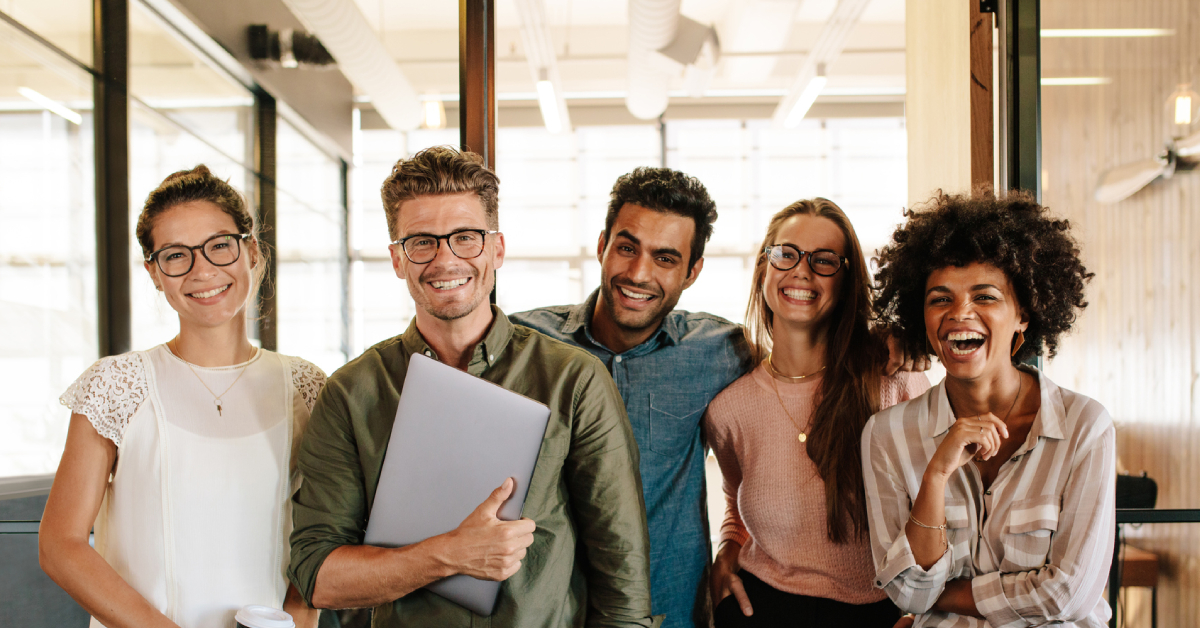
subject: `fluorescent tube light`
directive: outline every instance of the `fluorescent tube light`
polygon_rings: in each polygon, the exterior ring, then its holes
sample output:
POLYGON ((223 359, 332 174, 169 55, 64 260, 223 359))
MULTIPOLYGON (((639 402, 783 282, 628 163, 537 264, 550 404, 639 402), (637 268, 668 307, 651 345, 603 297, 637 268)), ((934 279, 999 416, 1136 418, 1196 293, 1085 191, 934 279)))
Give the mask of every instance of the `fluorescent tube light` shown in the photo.
POLYGON ((800 95, 784 122, 785 128, 793 128, 799 125, 827 83, 824 64, 819 64, 816 76, 812 78, 800 95))
POLYGON ((82 124, 82 115, 28 87, 18 87, 17 91, 23 96, 50 111, 77 125, 82 124))
POLYGON ((1040 82, 1042 86, 1080 86, 1103 85, 1110 84, 1113 80, 1108 77, 1043 77, 1040 82))
POLYGON ((1094 29, 1042 29, 1039 34, 1043 38, 1118 38, 1141 37, 1158 37, 1175 35, 1175 31, 1171 29, 1145 28, 1120 28, 1106 29, 1096 28, 1094 29))
POLYGON ((441 100, 433 99, 424 101, 423 106, 423 119, 425 127, 431 129, 443 129, 446 125, 446 116, 444 104, 441 100))
POLYGON ((544 124, 550 133, 557 134, 562 130, 562 126, 559 111, 559 104, 555 94, 553 83, 548 79, 547 72, 544 68, 540 73, 540 79, 536 84, 537 98, 544 124))

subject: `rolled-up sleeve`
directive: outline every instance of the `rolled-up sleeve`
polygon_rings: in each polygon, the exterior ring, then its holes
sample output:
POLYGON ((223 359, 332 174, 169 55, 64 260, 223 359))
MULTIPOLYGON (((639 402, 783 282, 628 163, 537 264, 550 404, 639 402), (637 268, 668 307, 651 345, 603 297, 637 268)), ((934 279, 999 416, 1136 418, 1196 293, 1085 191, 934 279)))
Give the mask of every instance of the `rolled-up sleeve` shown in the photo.
POLYGON ((914 559, 905 530, 911 508, 911 500, 902 478, 896 471, 896 440, 887 428, 898 424, 889 421, 879 422, 873 416, 864 427, 862 442, 863 475, 867 499, 871 547, 876 570, 875 586, 884 589, 895 604, 903 611, 913 613, 924 613, 930 610, 942 593, 950 574, 953 560, 950 548, 928 569, 921 568, 914 559))
POLYGON ((595 359, 593 368, 581 375, 573 393, 573 414, 571 444, 564 468, 570 503, 586 556, 587 600, 588 608, 586 625, 590 627, 651 626, 648 531, 639 467, 639 454, 622 400, 614 383, 599 361, 595 359))
POLYGON ((318 573, 324 561, 333 550, 344 545, 358 545, 362 543, 365 527, 367 502, 358 452, 343 392, 334 382, 322 390, 315 403, 297 461, 303 481, 293 498, 292 510, 294 527, 291 536, 291 559, 288 576, 310 605, 318 573))
POLYGON ((972 592, 978 609, 994 628, 1039 625, 1082 620, 1093 612, 1106 584, 1112 559, 1115 534, 1115 432, 1107 412, 1103 412, 1098 423, 1098 433, 1077 457, 1065 486, 1056 530, 1052 534, 1047 564, 1040 569, 1014 573, 990 573, 972 579, 972 592))

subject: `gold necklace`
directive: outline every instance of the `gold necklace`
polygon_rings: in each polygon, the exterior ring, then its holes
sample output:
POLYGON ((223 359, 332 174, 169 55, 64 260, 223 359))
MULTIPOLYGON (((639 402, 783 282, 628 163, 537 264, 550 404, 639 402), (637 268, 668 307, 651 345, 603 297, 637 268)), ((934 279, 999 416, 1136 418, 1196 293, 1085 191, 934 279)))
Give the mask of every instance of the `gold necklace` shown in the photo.
POLYGON ((772 361, 773 352, 768 354, 767 362, 772 372, 778 376, 794 380, 801 380, 815 375, 825 370, 826 366, 823 366, 818 370, 808 374, 796 376, 790 376, 784 375, 778 372, 773 365, 772 361))
MULTIPOLYGON (((183 358, 178 350, 177 337, 168 343, 168 348, 172 350, 177 357, 183 362, 204 387, 214 398, 214 402, 218 411, 219 417, 222 417, 223 404, 222 399, 240 379, 245 372, 249 365, 249 358, 233 382, 218 396, 199 375, 194 369, 190 363, 183 358), (169 345, 175 342, 173 350, 169 345)), ((250 359, 255 355, 252 352, 250 359)))
MULTIPOLYGON (((778 401, 785 414, 797 429, 798 433, 798 442, 805 443, 807 439, 807 435, 793 416, 789 412, 781 397, 775 378, 771 377, 772 385, 778 401)), ((825 370, 824 366, 819 370, 809 374, 795 377, 778 374, 771 361, 771 354, 769 354, 767 360, 769 370, 774 374, 791 379, 803 379, 817 374, 825 370)))

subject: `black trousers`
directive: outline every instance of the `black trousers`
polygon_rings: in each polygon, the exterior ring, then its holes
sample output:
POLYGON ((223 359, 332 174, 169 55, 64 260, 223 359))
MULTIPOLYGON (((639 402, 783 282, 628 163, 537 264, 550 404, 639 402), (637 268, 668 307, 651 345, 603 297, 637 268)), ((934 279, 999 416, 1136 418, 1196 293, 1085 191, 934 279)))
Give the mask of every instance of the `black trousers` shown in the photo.
POLYGON ((714 611, 715 628, 806 627, 891 628, 900 617, 899 609, 888 599, 866 605, 855 605, 822 598, 791 594, 777 590, 745 570, 739 570, 738 575, 741 579, 753 609, 753 616, 744 616, 734 596, 730 595, 718 603, 714 611))

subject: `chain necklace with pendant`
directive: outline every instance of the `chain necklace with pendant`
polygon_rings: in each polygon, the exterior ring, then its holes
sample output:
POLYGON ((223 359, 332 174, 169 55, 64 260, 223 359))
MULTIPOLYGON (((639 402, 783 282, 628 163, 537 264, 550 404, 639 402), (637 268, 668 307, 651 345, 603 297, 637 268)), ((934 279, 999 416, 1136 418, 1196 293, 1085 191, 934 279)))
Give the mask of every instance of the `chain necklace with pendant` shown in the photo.
MULTIPOLYGON (((779 403, 785 414, 797 429, 798 433, 798 442, 805 443, 807 439, 807 435, 793 416, 789 412, 781 397, 775 377, 773 375, 771 382, 779 403)), ((781 377, 785 377, 792 380, 802 380, 820 373, 824 371, 826 367, 824 366, 812 373, 798 376, 789 376, 781 374, 774 367, 771 359, 773 354, 768 354, 767 365, 772 374, 781 377)))
MULTIPOLYGON (((194 369, 190 363, 183 358, 178 350, 177 337, 169 342, 168 346, 174 353, 188 368, 204 387, 213 397, 219 417, 223 417, 223 404, 222 399, 225 394, 227 394, 240 379, 245 372, 249 365, 249 358, 231 384, 219 395, 213 391, 194 369), (171 348, 171 343, 174 343, 174 348, 171 348)), ((254 353, 249 357, 253 358, 254 353)))

